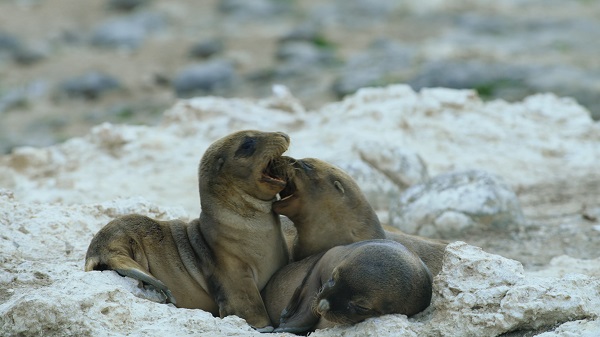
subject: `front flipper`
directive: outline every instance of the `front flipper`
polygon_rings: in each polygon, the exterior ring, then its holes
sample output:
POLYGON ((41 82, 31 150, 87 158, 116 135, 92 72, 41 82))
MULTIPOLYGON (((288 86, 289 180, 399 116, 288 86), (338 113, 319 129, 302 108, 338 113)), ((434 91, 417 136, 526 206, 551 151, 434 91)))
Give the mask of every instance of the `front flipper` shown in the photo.
POLYGON ((212 295, 219 308, 220 317, 225 317, 231 315, 235 315, 242 318, 257 331, 264 332, 271 332, 273 328, 266 309, 259 291, 250 272, 242 272, 243 268, 239 268, 234 271, 228 271, 222 270, 208 279, 212 295))
POLYGON ((314 264, 304 279, 301 285, 297 288, 285 309, 281 313, 279 326, 273 332, 282 332, 301 333, 313 330, 314 326, 319 322, 320 317, 313 309, 314 300, 321 286, 320 278, 314 264))
POLYGON ((168 303, 176 305, 176 301, 174 297, 171 292, 166 285, 159 280, 154 277, 143 272, 137 269, 113 269, 122 276, 126 276, 140 281, 153 287, 158 291, 165 295, 168 303))

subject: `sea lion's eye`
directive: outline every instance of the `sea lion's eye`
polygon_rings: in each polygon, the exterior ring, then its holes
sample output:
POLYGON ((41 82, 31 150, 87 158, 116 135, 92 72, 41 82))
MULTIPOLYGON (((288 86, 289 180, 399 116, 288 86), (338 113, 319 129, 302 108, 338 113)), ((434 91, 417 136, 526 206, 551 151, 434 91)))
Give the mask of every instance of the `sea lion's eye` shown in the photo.
POLYGON ((254 138, 246 137, 242 143, 239 147, 235 154, 236 157, 248 157, 252 155, 255 152, 256 148, 256 139, 254 138))
POLYGON ((353 303, 349 303, 349 305, 356 313, 364 315, 364 314, 368 314, 373 311, 372 310, 366 307, 353 303))

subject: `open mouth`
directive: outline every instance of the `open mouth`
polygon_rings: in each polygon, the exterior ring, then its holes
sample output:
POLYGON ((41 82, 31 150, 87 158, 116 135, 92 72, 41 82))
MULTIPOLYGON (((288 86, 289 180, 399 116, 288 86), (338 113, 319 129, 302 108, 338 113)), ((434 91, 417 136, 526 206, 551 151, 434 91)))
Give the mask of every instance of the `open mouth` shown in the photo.
POLYGON ((261 180, 264 182, 283 187, 286 186, 288 180, 291 175, 292 170, 289 161, 286 157, 276 157, 268 162, 265 168, 262 172, 261 180))
POLYGON ((277 194, 277 201, 284 201, 290 198, 295 194, 296 188, 292 181, 293 180, 289 180, 286 185, 284 189, 277 194))

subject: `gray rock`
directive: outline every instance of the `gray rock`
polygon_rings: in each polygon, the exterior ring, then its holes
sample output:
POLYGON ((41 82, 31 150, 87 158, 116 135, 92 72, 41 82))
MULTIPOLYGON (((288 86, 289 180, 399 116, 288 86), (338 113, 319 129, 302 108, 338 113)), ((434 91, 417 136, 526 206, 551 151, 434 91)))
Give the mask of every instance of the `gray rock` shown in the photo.
POLYGON ((335 81, 332 88, 333 92, 340 98, 346 95, 351 94, 363 87, 376 86, 381 86, 401 81, 406 76, 405 74, 413 64, 415 60, 415 51, 411 48, 386 40, 377 40, 365 51, 355 55, 348 60, 342 70, 340 75, 335 81))
POLYGON ((579 103, 587 108, 590 112, 593 119, 600 120, 600 71, 591 71, 567 65, 560 66, 546 67, 538 67, 525 81, 526 85, 532 88, 533 91, 540 92, 552 92, 559 96, 568 96, 573 98, 579 103))
POLYGON ((201 94, 210 93, 220 89, 228 88, 232 86, 236 76, 234 68, 231 62, 224 60, 215 60, 204 63, 190 66, 184 69, 177 75, 173 81, 173 85, 177 95, 180 97, 187 97, 199 93, 201 94))
POLYGON ((22 65, 30 65, 42 61, 48 57, 48 51, 44 48, 40 46, 23 46, 18 49, 13 53, 13 57, 14 61, 22 65))
POLYGON ((279 42, 300 41, 304 41, 313 42, 318 41, 321 37, 321 33, 319 29, 316 24, 309 23, 305 23, 295 27, 291 30, 284 34, 279 40, 279 42))
POLYGON ((21 48, 21 41, 14 35, 4 32, 0 32, 0 55, 5 54, 11 56, 17 51, 21 48))
POLYGON ((403 2, 392 0, 336 0, 323 3, 319 8, 311 13, 312 19, 325 24, 339 24, 351 28, 362 28, 367 26, 372 27, 374 22, 383 22, 388 20, 398 12, 403 10, 403 2))
POLYGON ((455 25, 459 29, 473 32, 475 34, 496 35, 507 34, 514 31, 516 28, 516 24, 513 19, 496 15, 483 15, 480 13, 467 13, 458 16, 454 20, 455 25))
POLYGON ((267 0, 255 0, 251 1, 241 0, 220 0, 218 4, 218 10, 222 13, 234 16, 241 19, 247 19, 252 20, 278 16, 287 13, 291 10, 291 3, 287 1, 267 0))
POLYGON ((289 42, 284 42, 280 44, 276 53, 277 59, 289 62, 294 62, 309 65, 315 65, 332 63, 334 59, 334 54, 331 50, 317 47, 316 45, 310 42, 298 41, 291 41, 289 42))
POLYGON ((99 25, 93 32, 91 41, 93 45, 101 47, 132 49, 138 48, 143 42, 148 35, 161 29, 166 25, 165 20, 162 14, 150 12, 141 12, 120 18, 109 20, 99 25))
POLYGON ((508 64, 490 63, 479 61, 467 61, 445 60, 431 62, 424 65, 416 76, 407 83, 416 90, 419 90, 426 87, 444 87, 458 89, 473 89, 477 90, 480 96, 486 98, 492 98, 496 97, 511 100, 518 100, 534 92, 524 83, 525 79, 529 77, 533 70, 532 68, 512 65, 508 64))
POLYGON ((20 64, 25 65, 32 64, 46 58, 48 53, 42 44, 31 46, 25 43, 15 35, 3 32, 0 32, 0 59, 4 58, 11 59, 20 64))
POLYGON ((448 173, 437 176, 425 183, 412 186, 401 195, 399 199, 391 202, 389 219, 391 225, 409 233, 425 236, 452 239, 464 237, 464 233, 483 234, 488 234, 494 231, 499 232, 510 232, 524 224, 524 217, 517 196, 499 177, 482 171, 469 171, 448 173))
POLYGON ((189 51, 189 55, 194 58, 208 58, 223 51, 224 47, 222 40, 215 38, 205 40, 197 43, 192 46, 189 51))
POLYGON ((12 89, 8 91, 0 96, 0 113, 6 111, 29 104, 31 102, 41 98, 47 95, 49 91, 49 85, 47 81, 43 80, 37 80, 25 86, 12 89))
POLYGON ((571 66, 514 65, 506 63, 491 63, 479 61, 465 61, 448 60, 426 63, 415 77, 408 82, 416 91, 426 87, 443 87, 459 89, 475 89, 481 97, 489 99, 499 98, 510 101, 520 100, 532 94, 539 92, 551 92, 561 96, 570 96, 589 109, 594 119, 600 119, 600 73, 596 71, 589 71, 571 66))
POLYGON ((110 91, 115 90, 122 87, 119 80, 109 75, 100 72, 92 71, 80 76, 64 81, 60 86, 60 90, 67 94, 69 97, 73 97, 89 99, 95 99, 110 91))
POLYGON ((141 7, 149 4, 151 0, 108 0, 107 5, 109 9, 119 11, 129 11, 140 8, 141 7))
POLYGON ((326 48, 321 48, 311 42, 297 41, 281 42, 275 56, 282 62, 276 66, 275 75, 278 80, 287 79, 291 77, 304 77, 318 74, 322 71, 323 67, 332 65, 337 61, 333 50, 326 48))

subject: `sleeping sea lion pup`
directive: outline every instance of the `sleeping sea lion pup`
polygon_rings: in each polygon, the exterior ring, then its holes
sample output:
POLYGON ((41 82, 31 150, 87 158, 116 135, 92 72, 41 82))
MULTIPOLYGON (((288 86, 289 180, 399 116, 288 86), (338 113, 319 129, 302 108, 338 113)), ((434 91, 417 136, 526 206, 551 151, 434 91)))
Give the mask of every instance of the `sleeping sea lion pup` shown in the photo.
POLYGON ((85 271, 111 269, 123 275, 132 277, 157 288, 180 307, 199 308, 221 316, 236 315, 245 319, 252 326, 262 331, 271 331, 270 321, 259 292, 266 284, 272 275, 289 261, 287 248, 280 226, 279 216, 272 211, 272 202, 285 185, 288 162, 282 162, 280 155, 289 147, 289 138, 286 134, 277 132, 241 131, 218 140, 209 146, 202 158, 199 167, 199 187, 202 211, 199 218, 188 224, 178 221, 161 222, 139 215, 129 215, 114 220, 98 232, 92 240, 86 256, 85 271))
POLYGON ((281 303, 290 300, 280 316, 280 323, 275 332, 287 332, 300 333, 320 328, 331 327, 340 324, 354 324, 369 318, 389 314, 403 314, 410 316, 422 311, 429 306, 432 294, 432 275, 421 259, 401 244, 391 240, 370 240, 332 248, 326 252, 289 265, 283 268, 281 273, 277 273, 267 286, 264 293, 266 303, 278 302, 272 309, 276 312, 281 310, 281 303), (281 287, 281 282, 286 287, 297 288, 291 297, 279 299, 272 299, 271 296, 281 296, 276 290, 281 287), (303 279, 285 277, 288 271, 302 269, 306 274, 303 279))
POLYGON ((342 170, 324 161, 312 158, 298 159, 283 157, 291 163, 294 169, 293 175, 289 175, 289 180, 285 189, 279 193, 282 199, 273 203, 274 211, 289 218, 298 232, 294 239, 286 238, 288 242, 293 241, 292 256, 295 261, 336 246, 365 240, 380 239, 389 239, 399 242, 418 255, 428 267, 433 275, 437 275, 441 269, 446 242, 407 234, 398 230, 393 232, 384 230, 375 212, 354 180, 342 170))

